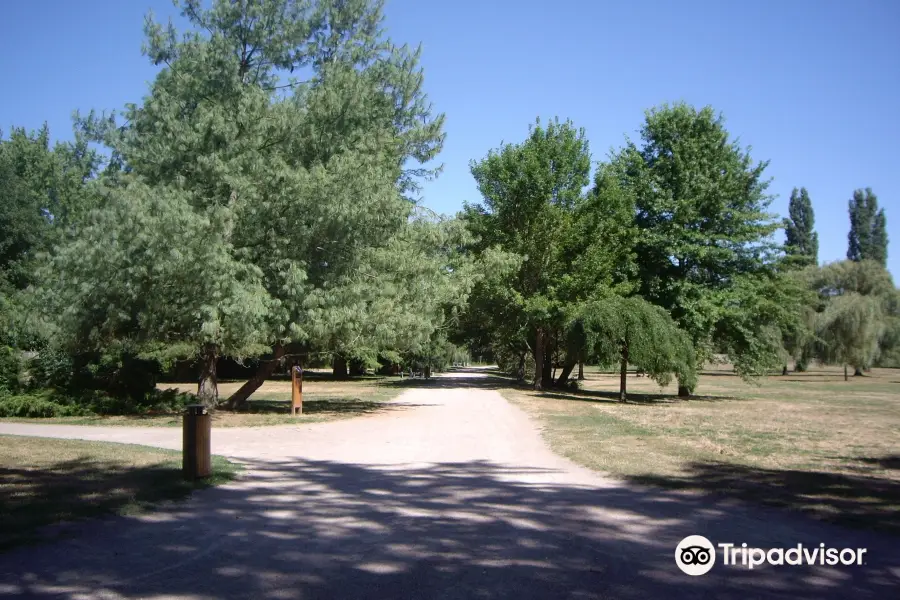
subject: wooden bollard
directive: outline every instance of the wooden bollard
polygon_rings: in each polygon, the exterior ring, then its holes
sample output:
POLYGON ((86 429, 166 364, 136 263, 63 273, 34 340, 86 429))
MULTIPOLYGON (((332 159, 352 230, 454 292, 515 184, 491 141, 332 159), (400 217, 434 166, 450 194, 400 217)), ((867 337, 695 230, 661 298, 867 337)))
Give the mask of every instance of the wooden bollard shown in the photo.
POLYGON ((300 366, 294 366, 291 370, 292 392, 292 403, 291 412, 292 416, 296 416, 298 414, 302 414, 302 383, 303 371, 300 366))
POLYGON ((211 416, 204 405, 188 405, 183 418, 183 478, 190 480, 208 477, 211 475, 211 416))

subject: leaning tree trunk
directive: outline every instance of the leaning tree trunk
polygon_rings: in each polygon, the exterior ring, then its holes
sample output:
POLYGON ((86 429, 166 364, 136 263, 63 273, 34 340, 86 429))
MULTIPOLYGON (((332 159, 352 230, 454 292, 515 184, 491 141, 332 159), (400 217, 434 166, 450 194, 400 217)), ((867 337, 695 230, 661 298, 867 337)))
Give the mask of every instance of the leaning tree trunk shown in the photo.
POLYGON ((337 354, 333 354, 333 376, 336 378, 348 378, 348 367, 347 363, 346 358, 337 354))
POLYGON ((253 376, 234 393, 227 399, 226 408, 233 410, 238 409, 244 406, 250 397, 273 373, 285 353, 285 347, 280 342, 273 347, 273 359, 262 361, 253 376))
POLYGON ((556 382, 556 386, 564 386, 569 378, 577 363, 574 357, 571 358, 567 357, 566 361, 563 366, 563 368, 556 382))
POLYGON ((199 402, 208 408, 214 408, 218 402, 218 396, 216 370, 216 364, 218 357, 218 348, 216 344, 212 343, 208 343, 203 346, 200 359, 201 363, 200 377, 199 375, 197 398, 199 402))
POLYGON ((536 390, 541 390, 543 381, 544 349, 544 333, 542 329, 538 327, 534 351, 534 381, 533 388, 536 390))

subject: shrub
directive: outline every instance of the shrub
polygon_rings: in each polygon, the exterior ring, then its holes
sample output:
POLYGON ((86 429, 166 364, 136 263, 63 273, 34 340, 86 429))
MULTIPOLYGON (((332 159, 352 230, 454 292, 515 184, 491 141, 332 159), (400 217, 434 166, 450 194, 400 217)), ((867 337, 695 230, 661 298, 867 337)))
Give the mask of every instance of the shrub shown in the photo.
POLYGON ((4 390, 7 392, 14 392, 19 390, 22 367, 21 353, 17 350, 8 346, 0 346, 0 390, 4 390))
POLYGON ((74 367, 73 361, 70 355, 52 347, 46 347, 41 349, 33 359, 29 362, 28 369, 30 377, 30 385, 34 388, 45 388, 64 389, 68 388, 73 379, 74 367))
POLYGON ((41 350, 28 367, 33 388, 50 388, 75 396, 102 403, 107 403, 106 397, 121 400, 122 407, 116 408, 117 415, 135 410, 129 406, 140 406, 148 395, 155 393, 155 386, 161 372, 159 364, 155 361, 141 359, 130 353, 114 350, 103 353, 84 353, 72 356, 58 349, 48 347, 41 350))
POLYGON ((46 394, 20 394, 7 396, 0 398, 0 417, 16 417, 39 418, 82 415, 87 413, 84 409, 76 405, 59 404, 46 394))

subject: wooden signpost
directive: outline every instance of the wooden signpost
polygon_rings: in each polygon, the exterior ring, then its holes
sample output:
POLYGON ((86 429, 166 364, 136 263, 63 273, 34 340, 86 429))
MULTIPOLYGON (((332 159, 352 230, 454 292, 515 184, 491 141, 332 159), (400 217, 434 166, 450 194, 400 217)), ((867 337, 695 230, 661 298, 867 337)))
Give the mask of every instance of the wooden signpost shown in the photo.
POLYGON ((302 384, 303 370, 298 364, 291 368, 292 394, 292 406, 291 410, 292 416, 296 416, 298 414, 302 414, 302 384))

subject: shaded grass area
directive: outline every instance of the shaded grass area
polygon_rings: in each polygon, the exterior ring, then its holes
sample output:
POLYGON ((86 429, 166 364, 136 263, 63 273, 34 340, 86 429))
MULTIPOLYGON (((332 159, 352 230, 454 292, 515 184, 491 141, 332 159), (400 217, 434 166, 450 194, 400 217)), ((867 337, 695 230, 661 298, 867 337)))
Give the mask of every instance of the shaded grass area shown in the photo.
POLYGON ((877 368, 868 376, 844 382, 840 369, 824 368, 805 373, 766 377, 753 386, 723 368, 703 373, 697 396, 686 402, 677 398, 675 384, 663 389, 647 378, 629 375, 630 402, 624 405, 615 401, 619 375, 588 368, 582 390, 536 391, 508 386, 502 393, 537 419, 543 427, 543 434, 555 451, 585 466, 633 481, 676 489, 692 490, 799 510, 829 521, 854 526, 900 532, 900 372, 877 368))
MULTIPOLYGON (((303 397, 303 414, 295 417, 290 416, 291 384, 289 380, 277 379, 265 382, 253 395, 245 409, 233 412, 221 410, 213 413, 213 427, 249 427, 322 422, 374 413, 384 409, 384 403, 404 391, 392 379, 375 376, 366 376, 336 381, 329 375, 314 374, 304 382, 303 397)), ((146 426, 180 427, 182 423, 181 412, 117 416, 84 416, 43 418, 39 419, 9 418, 3 420, 11 422, 50 423, 77 425, 146 426)), ((220 398, 226 398, 242 385, 244 381, 228 381, 219 383, 220 398)), ((174 389, 180 392, 196 392, 196 383, 177 384, 160 384, 159 389, 174 389)))
POLYGON ((239 466, 221 457, 213 456, 213 477, 195 482, 182 480, 180 452, 126 444, 11 436, 0 436, 0 551, 41 538, 41 528, 52 524, 111 514, 132 514, 145 510, 158 502, 185 499, 193 490, 221 484, 235 477, 239 466))

